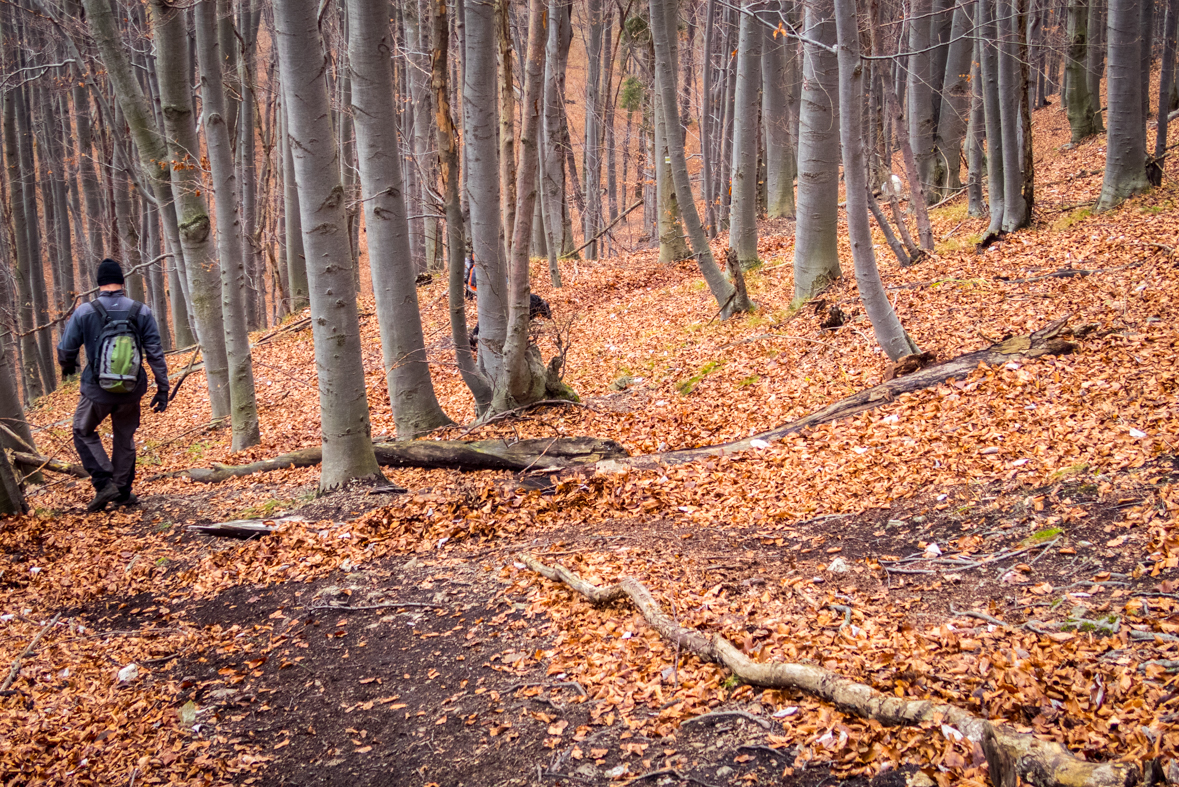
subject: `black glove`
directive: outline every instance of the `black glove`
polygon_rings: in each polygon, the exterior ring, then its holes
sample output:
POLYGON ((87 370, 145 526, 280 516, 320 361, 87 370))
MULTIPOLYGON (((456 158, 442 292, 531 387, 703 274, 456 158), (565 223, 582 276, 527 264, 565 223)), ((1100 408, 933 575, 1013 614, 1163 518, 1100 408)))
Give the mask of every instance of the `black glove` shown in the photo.
POLYGON ((151 402, 151 408, 154 412, 161 413, 165 411, 168 405, 169 397, 169 389, 161 387, 157 391, 151 402))
POLYGON ((59 364, 61 369, 62 377, 65 378, 73 375, 77 373, 77 364, 75 360, 71 362, 63 362, 59 364))

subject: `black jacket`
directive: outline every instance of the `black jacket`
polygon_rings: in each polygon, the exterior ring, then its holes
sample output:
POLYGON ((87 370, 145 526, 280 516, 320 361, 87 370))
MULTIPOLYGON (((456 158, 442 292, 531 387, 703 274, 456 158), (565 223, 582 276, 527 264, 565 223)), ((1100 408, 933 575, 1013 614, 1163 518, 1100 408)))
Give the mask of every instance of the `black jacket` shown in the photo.
MULTIPOLYGON (((103 404, 116 404, 140 398, 146 393, 148 385, 146 370, 141 367, 137 384, 133 392, 122 394, 106 391, 99 385, 93 364, 98 355, 98 345, 103 329, 103 319, 89 301, 80 305, 71 316, 57 348, 59 364, 76 364, 81 346, 85 346, 88 363, 81 376, 81 393, 92 401, 103 404)), ((142 305, 136 321, 144 361, 152 370, 157 386, 165 390, 169 389, 168 374, 157 323, 149 307, 142 305)), ((112 320, 124 318, 135 302, 121 290, 112 292, 102 291, 99 295, 112 320)))

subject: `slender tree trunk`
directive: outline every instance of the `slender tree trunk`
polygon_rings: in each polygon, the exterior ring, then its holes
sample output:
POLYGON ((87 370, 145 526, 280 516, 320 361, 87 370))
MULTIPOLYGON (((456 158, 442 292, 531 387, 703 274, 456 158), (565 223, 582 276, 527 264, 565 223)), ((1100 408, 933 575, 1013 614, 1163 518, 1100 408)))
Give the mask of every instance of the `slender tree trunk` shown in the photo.
POLYGON ((480 330, 478 351, 479 367, 492 382, 500 378, 507 319, 507 277, 503 258, 501 198, 498 163, 499 150, 496 138, 496 65, 497 55, 494 9, 490 2, 473 2, 466 8, 465 47, 465 81, 463 87, 464 140, 471 233, 478 292, 477 307, 480 330))
MULTIPOLYGON (((804 43, 798 160, 797 224, 795 229, 794 296, 796 301, 803 300, 841 276, 837 245, 839 175, 838 98, 838 62, 835 54, 814 43, 804 43)), ((807 40, 831 47, 836 39, 832 0, 818 0, 804 6, 803 34, 807 40)))
POLYGON ((986 237, 994 238, 1002 231, 1005 201, 1004 196, 1005 183, 1003 149, 1003 127, 1001 121, 999 81, 999 58, 995 18, 995 0, 980 0, 980 47, 986 133, 986 160, 988 179, 988 197, 990 221, 986 237))
POLYGON ((1089 37, 1086 54, 1086 71, 1089 93, 1092 98, 1095 115, 1094 122, 1096 133, 1104 132, 1101 86, 1102 77, 1105 70, 1105 61, 1107 41, 1107 32, 1108 0, 1089 0, 1089 11, 1087 27, 1089 37))
MULTIPOLYGON (((132 205, 132 184, 131 179, 126 172, 115 171, 113 181, 116 224, 120 243, 121 260, 125 270, 130 270, 139 266, 142 262, 140 250, 140 235, 138 229, 139 222, 132 205)), ((146 302, 143 276, 138 273, 126 277, 127 293, 131 298, 140 302, 146 302)), ((118 140, 114 144, 122 144, 118 140)))
POLYGON ((281 0, 275 3, 274 14, 281 80, 296 178, 300 188, 300 209, 308 262, 307 269, 320 403, 323 458, 319 488, 321 492, 331 491, 355 479, 381 479, 373 448, 356 302, 340 178, 327 89, 323 79, 324 61, 317 24, 316 0, 281 0))
MULTIPOLYGON (((796 160, 787 101, 787 93, 791 78, 793 41, 784 35, 775 36, 773 31, 763 28, 764 46, 762 73, 762 117, 765 129, 766 186, 767 198, 766 203, 767 215, 771 218, 793 218, 795 214, 794 183, 796 160)), ((774 0, 770 7, 781 6, 780 0, 774 0)), ((778 21, 775 15, 770 17, 771 22, 778 21)))
POLYGON ((934 192, 935 196, 945 197, 961 189, 961 165, 962 143, 967 127, 972 97, 970 78, 973 44, 973 3, 956 6, 953 12, 953 20, 942 82, 935 145, 937 149, 936 184, 939 188, 934 192))
POLYGON ((662 94, 659 87, 660 75, 657 71, 654 75, 655 91, 653 98, 654 109, 655 187, 657 206, 657 225, 660 251, 659 260, 665 263, 686 259, 692 256, 682 227, 680 210, 671 169, 671 157, 667 148, 667 127, 662 106, 662 94))
POLYGON ((1086 65, 1090 45, 1088 23, 1090 15, 1090 0, 1070 0, 1068 8, 1068 45, 1065 72, 1066 90, 1064 95, 1073 144, 1099 132, 1099 116, 1095 110, 1095 104, 1100 98, 1091 94, 1086 65))
POLYGON ((1102 189, 1096 205, 1097 212, 1115 207, 1130 196, 1146 190, 1149 186, 1145 172, 1145 141, 1141 119, 1143 88, 1141 77, 1141 48, 1140 31, 1142 0, 1121 0, 1110 5, 1108 20, 1109 59, 1108 66, 1108 87, 1109 105, 1106 164, 1102 189))
POLYGON ((970 122, 967 133, 968 179, 967 185, 968 199, 968 214, 976 218, 985 216, 987 212, 983 199, 982 180, 985 161, 983 142, 985 130, 985 116, 983 104, 983 89, 980 65, 981 45, 976 37, 975 48, 976 53, 972 67, 971 91, 972 95, 970 122))
POLYGON ((730 230, 730 248, 737 254, 738 264, 745 268, 757 264, 757 203, 759 131, 758 123, 761 100, 762 42, 764 37, 761 20, 752 15, 760 10, 760 0, 745 0, 743 4, 746 12, 741 15, 738 50, 734 140, 732 171, 733 206, 730 230))
POLYGON ((499 143, 499 183, 502 190, 500 206, 505 245, 511 240, 506 234, 514 227, 516 204, 516 184, 515 109, 517 102, 514 94, 512 44, 510 27, 509 0, 495 0, 495 34, 497 55, 499 143))
POLYGON ((240 0, 242 50, 237 79, 241 92, 240 113, 238 117, 235 166, 241 191, 241 252, 247 273, 246 314, 247 325, 251 331, 263 328, 265 321, 265 301, 264 266, 260 250, 256 170, 257 149, 256 142, 258 104, 256 99, 257 35, 261 13, 259 5, 255 0, 240 0))
POLYGON ((838 33, 839 116, 844 178, 847 191, 847 218, 858 289, 878 342, 892 361, 920 351, 906 333, 890 303, 880 277, 873 249, 868 212, 868 189, 862 130, 862 117, 864 69, 861 59, 855 0, 835 0, 835 20, 838 33))
POLYGON ((564 157, 561 149, 560 134, 563 97, 558 76, 563 25, 567 24, 568 0, 549 0, 546 47, 544 103, 541 142, 542 214, 544 218, 550 276, 553 286, 562 286, 558 258, 563 250, 562 207, 565 201, 564 157))
POLYGON ((198 0, 194 8, 198 59, 200 68, 203 122, 212 176, 217 225, 216 242, 220 264, 221 294, 225 349, 228 362, 233 452, 243 450, 261 442, 245 306, 248 289, 244 260, 237 182, 230 136, 221 64, 223 58, 217 33, 217 0, 198 0))
POLYGON ((448 291, 451 333, 460 374, 475 398, 476 410, 480 414, 490 406, 491 390, 489 383, 478 371, 469 348, 464 300, 464 260, 466 244, 460 192, 459 159, 459 142, 450 107, 449 68, 449 32, 446 0, 430 0, 431 69, 439 166, 442 182, 447 231, 448 263, 448 291))
POLYGON ((1011 0, 997 1, 999 115, 1002 134, 1001 148, 1004 173, 1004 207, 1002 228, 1004 232, 1011 232, 1023 227, 1031 217, 1023 195, 1023 168, 1021 164, 1021 105, 1026 104, 1026 93, 1022 92, 1019 74, 1020 65, 1018 52, 1019 40, 1022 36, 1015 5, 1011 0))
POLYGON ((710 238, 716 236, 716 192, 713 172, 715 167, 712 147, 714 135, 712 113, 713 66, 712 62, 716 9, 716 0, 706 0, 705 13, 705 23, 702 46, 701 98, 700 137, 702 168, 702 188, 705 209, 704 222, 706 231, 710 238))
POLYGON ((931 200, 935 192, 933 188, 934 171, 937 161, 937 153, 934 148, 935 120, 934 122, 932 63, 929 49, 931 44, 932 0, 911 0, 908 44, 910 53, 907 59, 908 78, 907 85, 907 115, 909 136, 916 162, 921 185, 927 200, 931 200))
MULTIPOLYGON (((226 354, 220 275, 211 238, 210 221, 199 168, 200 141, 197 133, 189 81, 192 70, 184 14, 161 0, 153 0, 150 7, 157 55, 156 65, 164 124, 180 238, 179 245, 183 249, 193 315, 204 358, 213 418, 222 418, 231 414, 228 360, 226 354)), ((88 17, 94 17, 91 8, 102 0, 85 0, 88 17)), ((158 167, 157 158, 144 166, 158 167)), ((137 135, 136 140, 142 158, 144 154, 137 135)), ((145 124, 144 136, 152 133, 145 124)))
POLYGON ((1163 25, 1164 48, 1162 57, 1158 106, 1158 118, 1154 154, 1147 168, 1151 184, 1155 186, 1161 185, 1164 159, 1166 153, 1171 96, 1175 82, 1176 42, 1179 37, 1179 0, 1168 0, 1163 25))
MULTIPOLYGON (((660 107, 665 123, 666 145, 671 161, 671 170, 678 202, 697 263, 718 305, 723 320, 735 313, 752 311, 753 305, 744 295, 743 281, 735 287, 727 279, 715 262, 701 223, 690 184, 684 147, 683 131, 676 109, 676 66, 671 39, 675 27, 674 0, 650 0, 651 29, 655 53, 656 83, 660 91, 660 107)), ((734 272, 737 277, 741 275, 739 265, 734 272)))
POLYGON ((385 21, 391 12, 387 1, 349 0, 349 53, 358 160, 372 283, 380 331, 383 363, 398 439, 407 440, 452 422, 440 408, 432 384, 424 342, 410 250, 408 222, 396 136, 397 120, 395 108, 388 98, 394 88, 388 53, 393 50, 385 21))

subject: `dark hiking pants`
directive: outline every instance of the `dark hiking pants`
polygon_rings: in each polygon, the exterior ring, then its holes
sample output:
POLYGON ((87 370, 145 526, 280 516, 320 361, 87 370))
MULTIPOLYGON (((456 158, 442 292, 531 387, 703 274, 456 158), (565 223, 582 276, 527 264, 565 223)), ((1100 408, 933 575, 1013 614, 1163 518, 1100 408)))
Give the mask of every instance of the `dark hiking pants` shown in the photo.
POLYGON ((109 481, 113 481, 124 497, 130 492, 135 475, 136 453, 134 441, 134 434, 140 423, 140 402, 138 397, 132 397, 128 401, 117 404, 97 403, 81 395, 73 421, 73 440, 83 466, 90 474, 95 489, 99 490, 109 481), (113 432, 112 454, 109 459, 96 429, 108 415, 110 419, 113 432))

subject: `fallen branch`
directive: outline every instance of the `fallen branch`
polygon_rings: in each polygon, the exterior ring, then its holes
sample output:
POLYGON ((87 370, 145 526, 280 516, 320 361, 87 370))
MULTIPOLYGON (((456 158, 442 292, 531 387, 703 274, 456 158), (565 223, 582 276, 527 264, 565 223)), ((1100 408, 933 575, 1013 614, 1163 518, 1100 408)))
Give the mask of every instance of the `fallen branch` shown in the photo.
MULTIPOLYGON (((627 458, 626 450, 615 441, 588 437, 529 439, 511 443, 501 440, 469 441, 437 441, 423 440, 373 444, 378 464, 390 467, 442 468, 469 471, 494 470, 517 472, 527 470, 551 472, 611 459, 627 458)), ((234 477, 275 470, 318 465, 323 454, 318 446, 243 465, 214 464, 211 468, 193 468, 152 476, 148 481, 171 477, 185 477, 201 483, 218 483, 234 477)))
POLYGON ((337 605, 321 605, 313 606, 309 609, 316 610, 332 610, 344 612, 374 610, 392 608, 402 608, 407 607, 441 609, 443 606, 437 604, 417 602, 389 602, 380 604, 355 606, 337 605))
POLYGON ((61 613, 57 613, 40 631, 29 644, 15 659, 5 680, 0 686, 0 692, 7 691, 14 681, 19 673, 21 664, 35 649, 40 642, 45 636, 56 624, 61 617, 61 613))
POLYGON ((824 424, 853 416, 891 402, 900 394, 920 391, 940 384, 952 378, 966 378, 981 364, 1000 365, 1019 359, 1070 353, 1076 346, 1060 337, 1064 334, 1068 317, 1055 321, 1032 334, 1013 337, 985 348, 930 366, 861 391, 802 418, 770 430, 728 443, 627 458, 606 460, 598 467, 608 471, 627 466, 642 468, 665 464, 681 464, 721 455, 754 449, 753 441, 768 442, 824 424))
POLYGON ((683 724, 702 722, 711 722, 724 717, 737 717, 742 718, 757 724, 765 729, 771 729, 771 723, 765 719, 756 716, 750 713, 744 711, 726 710, 710 712, 686 719, 683 724))
POLYGON ((80 478, 90 478, 89 473, 80 465, 69 463, 61 460, 27 452, 13 452, 11 456, 14 464, 27 467, 46 470, 57 473, 70 475, 80 478))
POLYGON ((722 664, 744 683, 765 688, 800 690, 831 703, 845 712, 892 726, 915 726, 939 722, 952 725, 967 738, 982 747, 985 738, 998 750, 1013 759, 1022 778, 1039 787, 1130 787, 1138 782, 1140 771, 1136 766, 1124 763, 1092 763, 1077 758, 1063 745, 1014 730, 1006 725, 992 723, 956 706, 925 700, 907 699, 888 695, 815 665, 781 662, 754 662, 723 636, 716 635, 710 640, 697 631, 681 627, 669 619, 644 586, 630 577, 604 588, 585 581, 559 564, 550 567, 524 554, 518 559, 534 571, 552 580, 562 582, 597 605, 626 597, 633 602, 651 627, 666 639, 705 660, 722 664))

